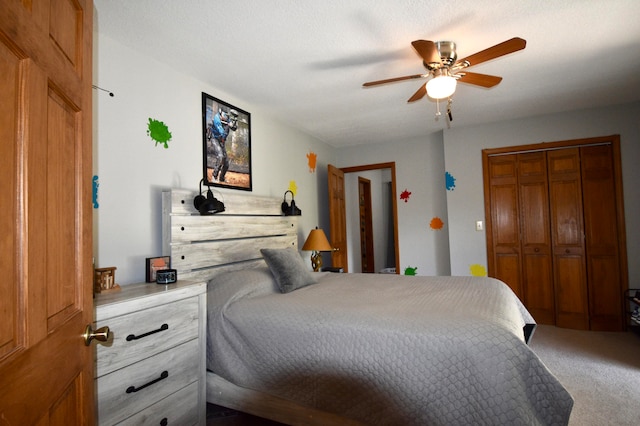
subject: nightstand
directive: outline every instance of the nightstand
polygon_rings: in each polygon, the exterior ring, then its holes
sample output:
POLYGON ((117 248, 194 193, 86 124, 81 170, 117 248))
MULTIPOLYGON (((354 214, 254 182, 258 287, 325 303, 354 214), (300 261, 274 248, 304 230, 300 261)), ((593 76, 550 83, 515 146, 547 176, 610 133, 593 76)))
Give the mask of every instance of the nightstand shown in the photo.
POLYGON ((206 293, 206 282, 179 281, 175 284, 163 285, 143 283, 123 286, 120 292, 95 295, 95 328, 108 326, 110 330, 109 340, 105 343, 96 345, 96 380, 98 412, 98 425, 124 424, 185 425, 204 425, 206 421, 205 355, 206 293))

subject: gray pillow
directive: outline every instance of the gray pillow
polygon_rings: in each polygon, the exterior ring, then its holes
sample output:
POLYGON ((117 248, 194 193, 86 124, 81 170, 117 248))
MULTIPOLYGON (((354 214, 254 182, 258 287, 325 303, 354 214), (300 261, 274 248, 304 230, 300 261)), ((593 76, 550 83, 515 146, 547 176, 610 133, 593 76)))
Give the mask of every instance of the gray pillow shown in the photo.
POLYGON ((286 293, 290 292, 317 282, 316 277, 306 267, 296 248, 286 248, 284 249, 261 249, 261 253, 275 278, 281 292, 286 293))

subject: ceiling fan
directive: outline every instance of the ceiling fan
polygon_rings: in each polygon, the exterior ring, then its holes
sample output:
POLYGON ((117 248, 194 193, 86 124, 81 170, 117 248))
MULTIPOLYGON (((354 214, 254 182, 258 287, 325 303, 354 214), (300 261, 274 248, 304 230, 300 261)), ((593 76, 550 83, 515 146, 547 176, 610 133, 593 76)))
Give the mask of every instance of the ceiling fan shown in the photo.
MULTIPOLYGON (((412 102, 422 99, 426 95, 438 101, 449 97, 449 106, 451 102, 451 97, 455 91, 457 81, 488 88, 498 85, 503 78, 497 76, 468 72, 466 68, 524 49, 526 45, 526 40, 516 37, 461 59, 457 61, 456 44, 450 41, 443 41, 415 40, 411 44, 423 60, 423 64, 428 72, 424 74, 418 74, 363 83, 363 86, 367 87, 399 81, 424 78, 430 78, 407 101, 412 102)), ((449 117, 451 120, 451 112, 449 107, 449 117)), ((440 115, 438 106, 437 116, 440 115)))

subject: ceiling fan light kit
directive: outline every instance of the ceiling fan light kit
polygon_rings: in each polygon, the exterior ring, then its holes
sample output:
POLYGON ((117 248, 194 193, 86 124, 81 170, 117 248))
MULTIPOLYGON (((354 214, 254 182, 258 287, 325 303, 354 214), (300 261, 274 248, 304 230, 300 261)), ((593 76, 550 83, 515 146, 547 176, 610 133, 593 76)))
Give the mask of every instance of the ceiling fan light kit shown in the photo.
POLYGON ((428 96, 436 100, 448 98, 448 97, 452 96, 456 89, 457 80, 453 77, 447 74, 443 74, 430 79, 426 84, 426 89, 428 96))
POLYGON ((415 93, 407 101, 412 102, 422 99, 426 95, 435 100, 437 105, 436 117, 440 115, 438 101, 449 97, 448 114, 451 119, 451 97, 456 89, 457 81, 486 88, 490 88, 500 83, 501 77, 464 71, 466 68, 524 49, 527 42, 521 38, 515 37, 457 61, 456 44, 450 41, 443 41, 415 40, 411 44, 423 60, 423 66, 429 71, 425 74, 418 74, 364 83, 365 87, 418 78, 430 78, 425 84, 421 85, 415 93))

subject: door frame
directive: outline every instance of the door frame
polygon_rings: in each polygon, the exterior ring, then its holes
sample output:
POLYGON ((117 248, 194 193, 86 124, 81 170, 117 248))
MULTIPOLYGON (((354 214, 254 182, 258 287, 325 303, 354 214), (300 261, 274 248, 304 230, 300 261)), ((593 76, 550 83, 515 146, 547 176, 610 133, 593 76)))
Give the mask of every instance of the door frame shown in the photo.
POLYGON ((400 270, 400 259, 399 242, 398 225, 396 175, 396 167, 395 162, 387 162, 383 163, 379 163, 339 168, 344 174, 384 169, 390 169, 391 177, 391 188, 392 210, 392 215, 394 234, 395 264, 396 266, 396 274, 398 274, 400 270))

